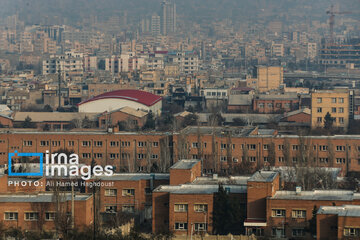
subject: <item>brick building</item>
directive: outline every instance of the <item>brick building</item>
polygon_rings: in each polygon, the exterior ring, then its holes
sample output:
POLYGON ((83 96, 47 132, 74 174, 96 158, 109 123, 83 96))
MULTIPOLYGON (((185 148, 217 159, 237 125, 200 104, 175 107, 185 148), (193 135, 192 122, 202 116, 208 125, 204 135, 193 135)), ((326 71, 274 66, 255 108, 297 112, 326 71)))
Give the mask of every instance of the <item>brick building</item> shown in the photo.
POLYGON ((247 178, 226 177, 219 178, 216 174, 211 177, 201 177, 201 162, 198 160, 181 160, 171 167, 170 172, 170 185, 165 185, 157 187, 153 192, 153 202, 152 200, 153 211, 152 228, 154 233, 165 231, 172 231, 178 235, 185 235, 198 234, 204 232, 213 233, 213 217, 214 195, 218 192, 220 183, 225 188, 228 193, 237 198, 242 205, 242 208, 245 209, 246 199, 246 182, 247 178))
POLYGON ((297 94, 286 94, 278 95, 272 94, 268 95, 262 94, 263 95, 258 95, 254 96, 253 103, 253 111, 260 113, 269 113, 284 112, 288 112, 296 110, 300 107, 299 106, 300 99, 297 94))

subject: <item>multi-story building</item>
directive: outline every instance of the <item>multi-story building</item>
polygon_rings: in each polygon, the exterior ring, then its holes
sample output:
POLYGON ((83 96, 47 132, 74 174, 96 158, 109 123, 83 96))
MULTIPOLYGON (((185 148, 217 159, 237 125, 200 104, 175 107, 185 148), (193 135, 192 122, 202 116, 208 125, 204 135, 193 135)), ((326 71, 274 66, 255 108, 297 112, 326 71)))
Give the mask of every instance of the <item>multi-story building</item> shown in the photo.
POLYGON ((284 45, 282 44, 277 44, 273 43, 271 47, 271 55, 275 57, 284 57, 284 45))
POLYGON ((347 42, 342 44, 328 43, 324 43, 320 51, 320 63, 328 67, 344 67, 348 64, 354 64, 354 67, 360 67, 360 39, 352 39, 347 42))
POLYGON ((84 60, 82 55, 80 54, 72 55, 70 52, 69 54, 52 56, 49 58, 45 60, 43 60, 43 64, 42 69, 43 75, 54 74, 56 74, 60 72, 61 74, 65 74, 71 72, 77 72, 81 74, 83 73, 84 69, 84 60))
POLYGON ((168 60, 170 64, 175 64, 179 66, 179 71, 182 73, 188 74, 192 74, 198 71, 199 69, 199 59, 197 55, 193 52, 189 52, 169 52, 168 55, 168 60))
POLYGON ((145 66, 145 58, 143 57, 136 57, 134 53, 130 52, 131 53, 126 53, 122 54, 119 56, 112 56, 108 58, 105 59, 105 69, 106 71, 110 71, 112 75, 114 75, 123 72, 130 72, 138 70, 140 70, 142 66, 145 66))
POLYGON ((300 97, 296 94, 258 94, 260 95, 255 95, 253 101, 253 112, 266 113, 288 112, 299 109, 299 107, 300 97))
POLYGON ((264 66, 258 66, 254 68, 254 70, 252 76, 247 78, 247 87, 253 88, 260 92, 267 92, 271 90, 278 89, 279 89, 281 84, 283 84, 283 80, 284 76, 283 71, 283 67, 271 66, 270 67, 264 66))
MULTIPOLYGON (((156 188, 153 192, 152 198, 153 198, 152 204, 153 208, 152 227, 154 233, 166 231, 171 231, 178 235, 189 235, 203 233, 213 233, 213 217, 215 197, 214 197, 219 190, 219 184, 222 184, 228 193, 236 199, 245 213, 246 203, 246 183, 247 177, 224 177, 218 178, 216 174, 212 177, 201 177, 201 161, 197 160, 182 160, 174 164, 170 169, 170 185, 163 185, 156 188)), ((245 216, 237 216, 240 218, 245 216)))
POLYGON ((177 32, 176 31, 177 20, 176 11, 176 5, 174 1, 170 0, 164 0, 161 5, 161 32, 164 36, 165 35, 177 32))
POLYGON ((349 122, 349 89, 335 89, 333 90, 317 90, 311 93, 311 103, 312 101, 311 107, 312 119, 311 124, 312 128, 323 127, 325 122, 325 117, 328 112, 333 119, 333 126, 347 129, 349 122))
POLYGON ((159 16, 155 14, 153 16, 152 14, 151 21, 151 31, 152 35, 156 36, 160 35, 161 31, 161 23, 160 16, 159 16))
POLYGON ((318 53, 317 51, 318 51, 317 47, 317 43, 308 43, 307 46, 307 58, 311 60, 313 60, 317 57, 318 53))

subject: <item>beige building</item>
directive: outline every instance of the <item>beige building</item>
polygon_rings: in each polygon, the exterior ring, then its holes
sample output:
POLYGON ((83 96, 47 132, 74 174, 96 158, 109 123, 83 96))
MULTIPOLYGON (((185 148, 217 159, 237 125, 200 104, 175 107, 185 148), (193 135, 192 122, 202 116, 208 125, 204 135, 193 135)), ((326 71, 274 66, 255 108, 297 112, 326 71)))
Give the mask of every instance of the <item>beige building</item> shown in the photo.
POLYGON ((325 121, 324 119, 328 111, 334 119, 333 126, 347 128, 349 123, 349 89, 335 89, 333 90, 317 90, 314 92, 312 92, 312 100, 311 109, 312 115, 311 124, 312 128, 319 127, 323 127, 325 121))
POLYGON ((280 85, 283 84, 283 67, 277 66, 269 66, 271 67, 263 66, 259 66, 254 69, 254 72, 252 78, 247 78, 247 86, 255 89, 259 92, 266 92, 272 90, 279 89, 280 85))

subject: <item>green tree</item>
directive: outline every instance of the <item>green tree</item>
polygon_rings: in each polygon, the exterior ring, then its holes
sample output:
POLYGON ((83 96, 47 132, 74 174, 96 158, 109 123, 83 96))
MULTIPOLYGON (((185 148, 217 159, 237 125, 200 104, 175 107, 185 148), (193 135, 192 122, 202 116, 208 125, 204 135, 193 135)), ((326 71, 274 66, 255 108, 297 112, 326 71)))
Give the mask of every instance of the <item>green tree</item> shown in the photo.
POLYGON ((144 130, 153 129, 155 129, 155 120, 152 112, 151 110, 148 114, 147 119, 143 127, 144 130))
POLYGON ((328 111, 324 118, 324 128, 328 130, 331 130, 333 126, 334 120, 335 120, 331 115, 328 111))
POLYGON ((229 234, 229 233, 238 235, 244 232, 243 223, 245 219, 246 213, 245 205, 240 203, 239 199, 233 195, 230 195, 228 191, 220 184, 218 191, 214 196, 213 219, 213 229, 214 234, 225 235, 229 234), (226 219, 226 221, 223 220, 226 219))
POLYGON ((21 126, 21 127, 26 128, 34 128, 35 126, 35 125, 32 121, 32 119, 28 116, 27 116, 21 126))
POLYGON ((187 114, 189 115, 185 116, 183 123, 183 127, 190 126, 196 126, 198 123, 198 116, 195 114, 187 114))

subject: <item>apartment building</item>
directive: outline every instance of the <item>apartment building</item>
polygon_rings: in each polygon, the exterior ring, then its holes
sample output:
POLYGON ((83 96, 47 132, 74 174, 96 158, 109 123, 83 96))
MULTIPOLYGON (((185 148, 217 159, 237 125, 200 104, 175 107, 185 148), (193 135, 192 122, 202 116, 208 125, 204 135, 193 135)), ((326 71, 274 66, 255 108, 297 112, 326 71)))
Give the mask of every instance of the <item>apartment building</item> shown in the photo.
POLYGON ((146 66, 145 59, 146 58, 142 57, 135 56, 135 53, 131 52, 127 53, 124 53, 119 56, 112 56, 105 59, 105 69, 106 71, 110 71, 112 75, 115 75, 122 72, 130 72, 138 70, 142 69, 141 68, 146 66))
POLYGON ((42 74, 44 75, 61 73, 62 74, 71 72, 75 72, 82 73, 84 70, 84 60, 82 56, 64 55, 59 55, 57 56, 52 56, 49 58, 45 60, 43 60, 42 67, 42 74))
POLYGON ((253 88, 257 90, 259 92, 267 92, 271 90, 279 89, 281 84, 283 84, 283 67, 275 66, 258 66, 254 68, 252 76, 247 77, 247 87, 253 88))
POLYGON ((349 89, 335 89, 333 90, 317 90, 311 93, 311 111, 312 117, 311 124, 312 128, 323 127, 325 122, 325 117, 328 112, 333 119, 333 126, 342 128, 347 129, 349 122, 349 105, 350 107, 349 98, 349 89))
POLYGON ((192 51, 188 52, 169 52, 168 55, 168 62, 171 64, 175 64, 179 66, 179 70, 181 73, 188 74, 192 74, 198 71, 199 69, 199 59, 197 55, 193 52, 192 51))

